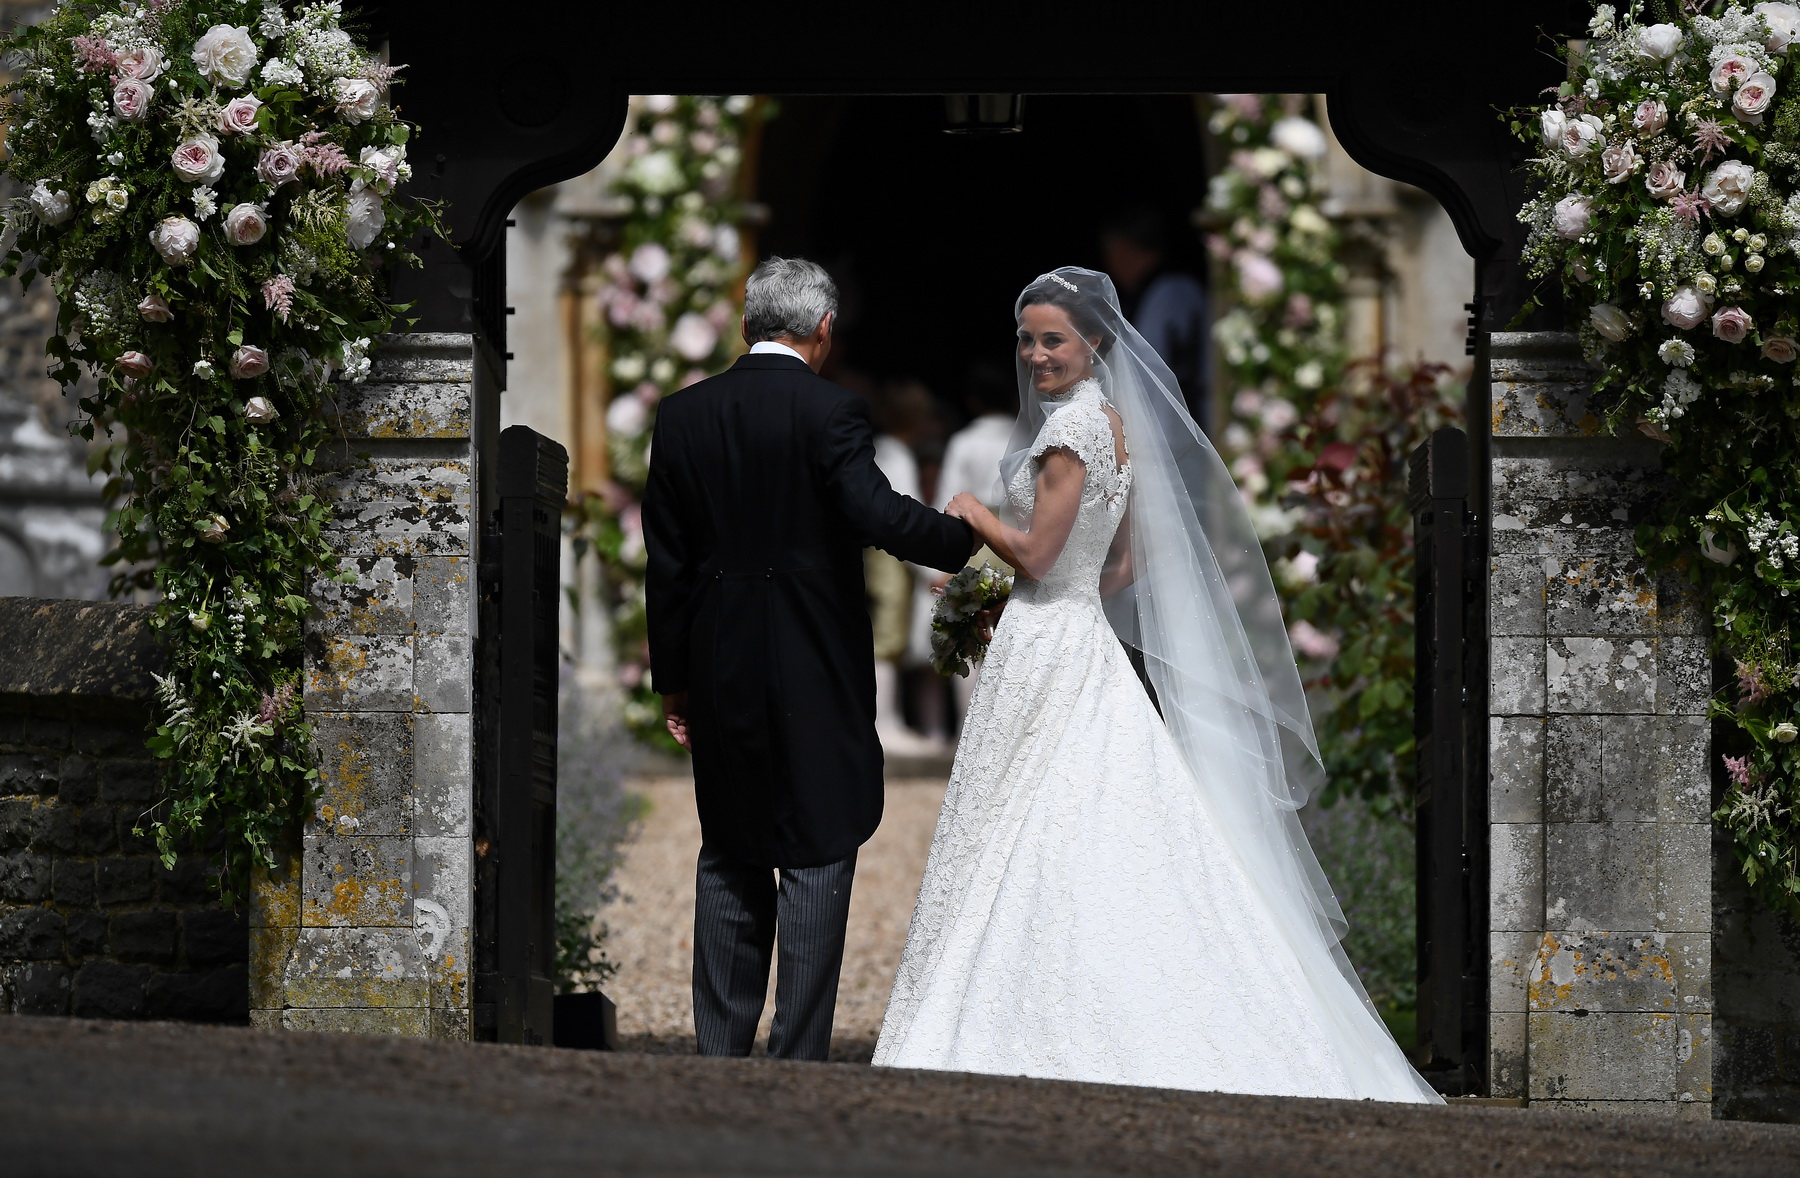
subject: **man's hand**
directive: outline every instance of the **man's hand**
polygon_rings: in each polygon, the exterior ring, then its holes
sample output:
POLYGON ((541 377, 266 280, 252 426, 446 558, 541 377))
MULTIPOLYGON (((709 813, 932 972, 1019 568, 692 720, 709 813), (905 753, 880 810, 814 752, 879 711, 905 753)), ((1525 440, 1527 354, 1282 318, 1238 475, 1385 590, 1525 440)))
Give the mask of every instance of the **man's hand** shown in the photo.
POLYGON ((1005 607, 1005 603, 1001 602, 991 608, 978 611, 975 617, 984 643, 991 643, 994 630, 997 626, 1005 607))
POLYGON ((661 696, 667 730, 672 738, 683 748, 692 753, 687 717, 688 693, 684 691, 661 696))

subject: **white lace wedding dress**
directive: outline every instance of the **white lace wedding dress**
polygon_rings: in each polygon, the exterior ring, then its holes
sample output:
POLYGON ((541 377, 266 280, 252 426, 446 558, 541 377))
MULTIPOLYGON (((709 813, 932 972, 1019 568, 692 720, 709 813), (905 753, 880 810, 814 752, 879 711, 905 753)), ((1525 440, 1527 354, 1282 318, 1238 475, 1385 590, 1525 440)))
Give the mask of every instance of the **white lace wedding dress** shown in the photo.
MULTIPOLYGON (((1345 1017, 1315 1003, 1292 946, 1278 934, 1220 822, 1212 814, 1102 612, 1098 583, 1132 483, 1131 466, 1119 467, 1099 384, 1084 380, 1045 422, 1030 453, 1065 447, 1087 464, 1078 521, 1052 570, 1039 582, 1020 577, 992 641, 970 707, 875 1056, 874 1064, 1202 1090, 1417 1101, 1429 1099, 1390 1038, 1391 1059, 1339 1059, 1321 1023, 1345 1017)), ((1030 517, 1037 463, 1027 462, 1006 490, 1019 519, 1030 517)))

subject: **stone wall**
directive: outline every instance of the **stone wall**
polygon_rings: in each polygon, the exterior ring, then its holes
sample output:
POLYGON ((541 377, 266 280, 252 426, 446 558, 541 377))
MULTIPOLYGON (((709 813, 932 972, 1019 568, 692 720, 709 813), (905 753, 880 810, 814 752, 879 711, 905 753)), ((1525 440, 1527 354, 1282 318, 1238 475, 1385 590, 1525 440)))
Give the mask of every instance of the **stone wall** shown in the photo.
POLYGON ((1709 1116, 1712 1096, 1712 925, 1710 739, 1704 713, 1710 686, 1707 617, 1680 583, 1652 578, 1635 552, 1633 529, 1658 490, 1658 448, 1646 438, 1603 436, 1587 395, 1590 378, 1573 335, 1496 333, 1492 338, 1491 747, 1491 1093, 1542 1104, 1709 1116))
POLYGON ((304 700, 317 735, 321 778, 319 799, 282 871, 259 881, 252 909, 251 1022, 261 1026, 457 1038, 471 1036, 474 753, 473 698, 477 531, 472 505, 482 471, 478 456, 492 430, 491 368, 469 334, 394 336, 377 354, 370 382, 342 390, 337 419, 347 443, 325 488, 336 506, 331 535, 350 583, 321 579, 311 594, 316 609, 307 627, 304 700))
POLYGON ((154 669, 161 661, 140 607, 0 597, 0 781, 0 1009, 10 1013, 241 1022, 246 1018, 247 933, 244 916, 219 907, 209 882, 207 856, 187 853, 165 871, 150 838, 133 832, 161 792, 159 768, 144 747, 154 669))

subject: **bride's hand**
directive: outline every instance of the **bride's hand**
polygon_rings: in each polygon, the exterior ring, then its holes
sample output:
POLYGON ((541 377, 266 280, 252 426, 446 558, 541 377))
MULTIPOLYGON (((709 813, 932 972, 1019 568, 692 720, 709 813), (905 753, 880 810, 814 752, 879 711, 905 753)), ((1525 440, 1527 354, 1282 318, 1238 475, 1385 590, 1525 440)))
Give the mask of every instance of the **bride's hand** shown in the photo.
POLYGON ((956 495, 945 509, 947 514, 954 518, 973 524, 986 509, 979 499, 966 491, 956 495))

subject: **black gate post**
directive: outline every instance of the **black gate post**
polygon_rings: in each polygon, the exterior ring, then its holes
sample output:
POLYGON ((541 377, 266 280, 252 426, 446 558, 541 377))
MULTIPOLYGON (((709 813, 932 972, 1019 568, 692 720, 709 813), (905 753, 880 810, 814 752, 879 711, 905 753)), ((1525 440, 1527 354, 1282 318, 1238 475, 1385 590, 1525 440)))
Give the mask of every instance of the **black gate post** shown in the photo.
POLYGON ((553 1041, 554 929, 557 701, 558 693, 561 515, 567 496, 568 455, 562 446, 524 426, 511 426, 499 436, 498 508, 484 542, 479 716, 484 774, 477 800, 476 944, 475 1017, 478 1039, 547 1045, 553 1041))
POLYGON ((1477 562, 1484 558, 1470 506, 1468 441, 1460 430, 1444 427, 1411 455, 1408 504, 1414 517, 1416 568, 1416 680, 1415 684, 1418 983, 1418 1034, 1422 1073, 1445 1094, 1474 1095, 1484 1093, 1487 1008, 1486 789, 1473 757, 1486 716, 1476 714, 1481 685, 1470 678, 1481 667, 1477 562))

